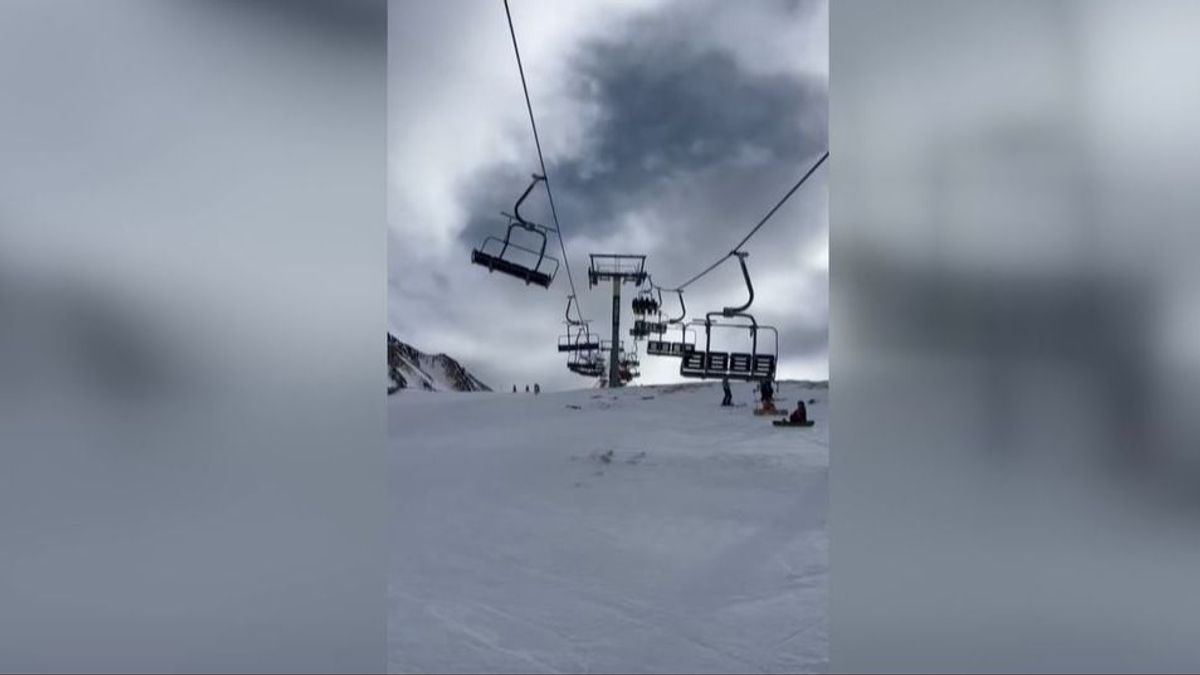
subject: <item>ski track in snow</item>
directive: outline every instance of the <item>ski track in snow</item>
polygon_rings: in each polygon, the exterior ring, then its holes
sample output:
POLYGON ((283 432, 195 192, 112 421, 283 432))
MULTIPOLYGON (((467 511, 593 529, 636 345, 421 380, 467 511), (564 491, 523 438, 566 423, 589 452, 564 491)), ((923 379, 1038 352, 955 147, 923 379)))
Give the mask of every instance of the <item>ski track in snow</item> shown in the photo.
MULTIPOLYGON (((822 672, 827 670, 827 558, 828 388, 784 382, 776 399, 783 406, 811 398, 812 429, 779 429, 746 408, 719 408, 720 384, 709 383, 541 394, 403 392, 389 398, 392 554, 389 600, 389 671, 398 672, 822 672)), ((753 404, 749 385, 737 385, 734 399, 753 404)))

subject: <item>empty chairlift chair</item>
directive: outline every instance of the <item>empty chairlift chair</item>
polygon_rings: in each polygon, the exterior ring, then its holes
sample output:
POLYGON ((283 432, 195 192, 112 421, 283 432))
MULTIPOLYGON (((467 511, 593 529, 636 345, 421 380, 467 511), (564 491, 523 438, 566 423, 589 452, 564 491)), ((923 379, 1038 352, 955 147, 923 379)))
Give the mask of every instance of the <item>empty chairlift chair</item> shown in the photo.
POLYGON ((566 334, 559 337, 558 352, 587 352, 599 350, 600 346, 600 341, 597 334, 590 333, 587 326, 580 326, 576 327, 568 327, 566 334))
POLYGON ((736 314, 741 318, 747 319, 747 323, 718 321, 714 317, 722 313, 711 313, 703 320, 695 320, 695 325, 704 327, 706 337, 702 346, 695 347, 693 351, 683 353, 679 375, 684 377, 720 379, 727 377, 731 379, 751 381, 774 378, 777 363, 778 343, 778 332, 773 326, 759 325, 750 314, 736 314), (714 330, 746 332, 750 338, 748 351, 726 351, 713 349, 712 336, 714 330), (759 337, 764 331, 772 336, 771 350, 759 337))
POLYGON ((695 320, 694 324, 704 326, 705 334, 704 348, 683 355, 679 372, 682 377, 748 380, 774 379, 778 352, 778 331, 772 326, 760 325, 752 315, 746 312, 754 300, 754 291, 744 259, 746 254, 738 253, 738 258, 749 293, 749 299, 740 307, 727 307, 718 312, 708 312, 703 320, 695 320), (750 350, 739 352, 713 351, 712 346, 712 333, 714 328, 747 331, 750 338, 750 350), (773 351, 766 351, 758 337, 764 330, 773 336, 773 351), (745 319, 745 323, 723 322, 713 317, 745 319))
POLYGON ((571 305, 577 301, 574 295, 568 296, 568 302, 565 313, 565 322, 567 326, 567 333, 558 339, 558 352, 590 352, 599 351, 601 344, 600 337, 590 332, 589 322, 584 320, 571 318, 571 305))
POLYGON ((515 204, 512 215, 505 214, 510 221, 503 239, 493 236, 487 237, 479 248, 472 250, 472 263, 488 268, 489 272, 498 271, 523 280, 527 284, 533 284, 546 288, 551 285, 559 267, 558 260, 546 254, 548 240, 547 233, 555 230, 525 220, 519 213, 519 207, 538 183, 545 180, 544 176, 534 175, 531 183, 515 204), (539 240, 536 249, 513 242, 513 234, 518 230, 529 233, 539 240))
POLYGON ((671 357, 683 357, 687 354, 695 351, 695 337, 693 333, 691 342, 687 341, 689 333, 683 320, 686 315, 686 307, 683 300, 682 291, 675 290, 679 297, 681 308, 681 313, 678 317, 670 318, 664 323, 660 322, 647 325, 648 332, 658 335, 658 339, 647 340, 647 355, 671 357), (672 326, 679 326, 680 330, 679 341, 673 341, 666 338, 666 334, 672 326))
POLYGON ((567 365, 569 370, 578 374, 589 377, 600 377, 604 375, 606 370, 606 363, 599 351, 586 352, 578 351, 573 353, 567 365))

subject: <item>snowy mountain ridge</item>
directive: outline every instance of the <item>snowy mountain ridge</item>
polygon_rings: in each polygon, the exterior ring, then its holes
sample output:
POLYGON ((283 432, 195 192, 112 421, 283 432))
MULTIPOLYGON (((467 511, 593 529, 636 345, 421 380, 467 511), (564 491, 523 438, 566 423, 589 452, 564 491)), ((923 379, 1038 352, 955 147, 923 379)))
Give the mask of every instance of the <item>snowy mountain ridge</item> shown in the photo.
POLYGON ((435 354, 427 354, 396 338, 389 331, 388 338, 388 368, 389 384, 388 393, 393 394, 405 388, 418 388, 430 391, 492 391, 488 386, 469 372, 456 360, 443 353, 435 354))

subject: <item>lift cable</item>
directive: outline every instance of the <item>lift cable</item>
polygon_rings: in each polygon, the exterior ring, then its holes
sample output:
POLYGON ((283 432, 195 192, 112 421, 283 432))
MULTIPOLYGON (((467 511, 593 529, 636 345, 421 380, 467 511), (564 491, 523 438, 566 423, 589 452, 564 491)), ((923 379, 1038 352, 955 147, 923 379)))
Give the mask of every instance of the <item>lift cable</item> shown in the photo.
POLYGON ((708 274, 730 258, 738 256, 742 248, 800 187, 825 161, 830 156, 827 150, 793 187, 770 210, 730 252, 724 255, 702 271, 675 288, 658 288, 672 292, 680 292, 693 283, 708 274))
POLYGON ((530 122, 541 169, 541 173, 546 189, 555 229, 562 250, 563 260, 571 289, 572 297, 576 298, 575 308, 579 320, 584 321, 577 295, 563 236, 559 222, 547 172, 539 136, 524 72, 508 0, 503 0, 508 24, 521 81, 530 122))

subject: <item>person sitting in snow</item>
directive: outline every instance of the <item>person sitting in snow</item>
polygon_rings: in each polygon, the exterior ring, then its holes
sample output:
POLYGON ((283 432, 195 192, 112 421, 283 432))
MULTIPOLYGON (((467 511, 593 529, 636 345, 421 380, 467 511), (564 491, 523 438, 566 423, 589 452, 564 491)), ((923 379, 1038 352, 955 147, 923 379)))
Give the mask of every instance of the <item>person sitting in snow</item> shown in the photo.
POLYGON ((732 394, 728 376, 722 379, 722 385, 724 396, 721 405, 723 407, 727 407, 732 405, 732 394))
POLYGON ((794 424, 803 425, 807 426, 810 423, 808 419, 806 406, 804 401, 802 400, 797 401, 797 408, 789 415, 789 421, 794 424))

